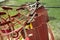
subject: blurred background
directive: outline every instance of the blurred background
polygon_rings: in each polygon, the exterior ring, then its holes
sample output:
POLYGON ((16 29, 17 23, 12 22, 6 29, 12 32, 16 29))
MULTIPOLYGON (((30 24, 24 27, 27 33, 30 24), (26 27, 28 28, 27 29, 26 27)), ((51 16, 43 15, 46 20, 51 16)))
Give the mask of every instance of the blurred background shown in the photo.
MULTIPOLYGON (((51 28, 52 28, 54 34, 55 40, 60 40, 60 0, 40 0, 40 3, 45 6, 48 12, 49 18, 50 19, 49 23, 51 24, 51 28)), ((36 1, 37 0, 0 0, 0 7, 3 5, 8 5, 14 8, 14 9, 21 5, 25 3, 31 2, 32 3, 36 1)), ((16 14, 17 13, 13 10, 14 11, 11 11, 10 15, 12 15, 16 14), (13 13, 14 13, 15 14, 13 14, 13 13)), ((2 11, 1 7, 0 10, 1 11, 2 11)))

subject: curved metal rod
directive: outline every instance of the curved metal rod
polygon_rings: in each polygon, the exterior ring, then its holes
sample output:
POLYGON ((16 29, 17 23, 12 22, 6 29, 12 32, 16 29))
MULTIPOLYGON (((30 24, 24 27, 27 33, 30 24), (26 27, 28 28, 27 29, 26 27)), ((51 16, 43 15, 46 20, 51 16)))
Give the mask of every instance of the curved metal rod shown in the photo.
POLYGON ((2 9, 7 10, 12 10, 12 8, 7 6, 2 6, 2 9))
POLYGON ((24 25, 19 28, 9 33, 4 33, 3 36, 9 35, 15 32, 21 32, 23 27, 25 27, 25 24, 22 24, 24 25))
POLYGON ((3 15, 7 14, 4 12, 0 12, 0 16, 3 15))
POLYGON ((50 35, 49 36, 49 40, 50 40, 54 40, 54 36, 52 31, 50 27, 52 26, 48 23, 47 26, 48 24, 48 31, 50 35), (51 38, 52 39, 50 39, 50 38, 51 38))

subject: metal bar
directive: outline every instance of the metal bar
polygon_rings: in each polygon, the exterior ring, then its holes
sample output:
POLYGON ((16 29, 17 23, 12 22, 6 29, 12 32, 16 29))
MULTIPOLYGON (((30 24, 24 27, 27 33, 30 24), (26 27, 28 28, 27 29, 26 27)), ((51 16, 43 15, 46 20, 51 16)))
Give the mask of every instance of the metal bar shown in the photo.
MULTIPOLYGON (((60 6, 47 6, 49 7, 44 7, 47 8, 60 8, 60 6)), ((18 5, 4 5, 6 6, 17 7, 21 7, 18 5)), ((0 6, 4 6, 2 5, 0 5, 0 6)))

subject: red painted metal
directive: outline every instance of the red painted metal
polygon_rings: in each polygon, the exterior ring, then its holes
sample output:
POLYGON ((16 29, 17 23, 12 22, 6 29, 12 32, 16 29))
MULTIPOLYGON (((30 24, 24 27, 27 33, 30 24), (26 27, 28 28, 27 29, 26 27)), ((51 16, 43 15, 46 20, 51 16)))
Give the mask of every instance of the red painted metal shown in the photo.
POLYGON ((39 15, 35 17, 37 18, 33 19, 36 21, 32 22, 33 28, 34 29, 27 30, 27 33, 30 34, 32 33, 34 35, 30 37, 29 36, 30 40, 49 40, 48 35, 48 31, 47 24, 45 23, 47 23, 49 19, 48 20, 47 10, 42 6, 36 10, 36 13, 39 15))
POLYGON ((7 10, 12 10, 12 8, 7 6, 2 6, 2 9, 7 10))
MULTIPOLYGON (((37 17, 36 15, 34 19, 35 21, 32 22, 33 28, 34 29, 31 29, 27 30, 27 34, 29 35, 32 34, 32 36, 29 36, 29 40, 49 40, 48 33, 47 22, 49 21, 47 11, 43 6, 39 7, 38 10, 37 8, 35 12, 37 13, 37 17)), ((26 36, 22 33, 24 33, 22 29, 21 34, 24 36, 26 36)), ((4 8, 7 10, 12 9, 10 8, 4 8)), ((10 23, 10 21, 9 21, 5 23, 4 24, 4 25, 8 23, 10 23)), ((17 15, 11 17, 15 17, 19 15, 18 13, 17 15)), ((3 25, 2 23, 1 25, 3 25)), ((24 37, 24 38, 25 38, 26 37, 24 37)))
POLYGON ((4 12, 0 12, 0 16, 3 15, 7 14, 4 12))

